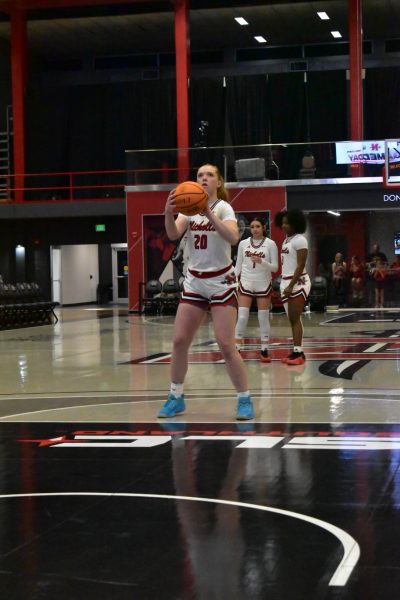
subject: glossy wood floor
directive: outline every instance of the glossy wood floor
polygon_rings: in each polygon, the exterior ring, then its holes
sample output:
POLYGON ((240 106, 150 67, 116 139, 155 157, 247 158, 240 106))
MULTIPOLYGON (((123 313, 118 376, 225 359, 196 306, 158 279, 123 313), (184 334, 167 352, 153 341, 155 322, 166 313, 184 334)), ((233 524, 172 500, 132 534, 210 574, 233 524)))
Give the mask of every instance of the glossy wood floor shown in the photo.
POLYGON ((0 332, 2 379, 0 399, 0 589, 3 598, 56 599, 255 599, 284 600, 321 599, 372 600, 398 597, 400 566, 397 547, 400 524, 400 311, 393 309, 304 314, 306 365, 289 367, 279 362, 290 348, 288 323, 284 314, 272 314, 272 364, 261 364, 257 357, 257 319, 252 314, 244 353, 256 410, 255 422, 235 422, 235 396, 207 321, 193 344, 185 390, 187 413, 169 421, 157 422, 156 415, 168 392, 173 317, 139 317, 119 308, 61 308, 59 324, 0 332))

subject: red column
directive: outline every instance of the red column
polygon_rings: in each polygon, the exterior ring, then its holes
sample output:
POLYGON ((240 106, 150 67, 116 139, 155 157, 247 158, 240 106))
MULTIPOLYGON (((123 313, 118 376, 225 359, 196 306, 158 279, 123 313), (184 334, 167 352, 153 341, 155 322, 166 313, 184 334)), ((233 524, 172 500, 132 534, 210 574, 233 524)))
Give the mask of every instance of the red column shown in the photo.
POLYGON ((25 127, 24 100, 26 76, 26 50, 27 46, 26 33, 26 14, 24 10, 14 9, 11 13, 11 65, 12 87, 13 129, 13 148, 14 170, 15 175, 12 187, 18 188, 14 193, 14 198, 16 202, 22 202, 24 195, 22 188, 24 187, 25 159, 25 127))
MULTIPOLYGON (((362 15, 362 0, 349 0, 349 33, 350 51, 349 55, 350 71, 350 140, 363 140, 363 92, 362 69, 363 48, 362 15)), ((362 175, 363 165, 359 164, 355 164, 350 167, 352 176, 358 176, 362 175)))
POLYGON ((178 158, 178 181, 182 181, 189 178, 189 155, 188 151, 189 143, 189 102, 188 85, 190 74, 190 48, 189 25, 189 0, 175 0, 174 4, 175 14, 175 44, 176 66, 176 87, 177 109, 177 136, 178 158))

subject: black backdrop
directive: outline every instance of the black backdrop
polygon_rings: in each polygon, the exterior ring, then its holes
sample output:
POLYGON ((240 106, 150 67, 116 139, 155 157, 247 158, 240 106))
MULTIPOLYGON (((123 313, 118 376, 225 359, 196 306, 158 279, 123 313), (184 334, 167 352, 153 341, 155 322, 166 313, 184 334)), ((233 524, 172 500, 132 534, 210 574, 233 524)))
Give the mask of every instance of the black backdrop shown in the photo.
MULTIPOLYGON (((175 80, 163 80, 56 87, 42 86, 36 83, 28 88, 26 99, 26 140, 27 172, 35 172, 125 169, 125 149, 171 148, 176 146, 176 113, 175 80)), ((207 146, 216 146, 245 144, 335 141, 348 139, 348 84, 345 71, 308 72, 306 83, 302 72, 226 77, 226 88, 221 77, 193 78, 190 87, 190 112, 191 144, 195 144, 197 127, 201 120, 208 121, 207 146)), ((398 101, 400 89, 400 67, 368 69, 365 82, 365 139, 381 139, 398 135, 400 128, 398 101)))

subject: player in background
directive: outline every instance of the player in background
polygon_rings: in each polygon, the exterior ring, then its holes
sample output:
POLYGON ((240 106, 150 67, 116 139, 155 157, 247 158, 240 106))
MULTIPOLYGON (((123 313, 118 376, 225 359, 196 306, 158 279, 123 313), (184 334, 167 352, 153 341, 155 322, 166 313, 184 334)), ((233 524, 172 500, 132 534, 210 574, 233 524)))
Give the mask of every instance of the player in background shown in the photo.
POLYGON ((278 270, 278 249, 276 243, 266 236, 266 226, 264 220, 259 217, 255 217, 250 224, 251 237, 241 241, 239 245, 235 270, 236 275, 239 279, 239 301, 238 318, 235 333, 237 347, 240 351, 246 327, 248 323, 250 310, 253 298, 256 298, 261 341, 260 362, 272 362, 268 352, 269 346, 270 329, 269 312, 271 302, 272 284, 271 286, 272 274, 278 270))
POLYGON ((237 312, 236 276, 231 260, 231 246, 237 244, 239 236, 237 221, 231 205, 227 202, 228 198, 223 179, 217 167, 206 163, 197 171, 197 181, 208 193, 208 204, 204 212, 190 217, 180 214, 174 219, 174 189, 168 196, 165 208, 165 227, 169 239, 177 240, 187 231, 188 259, 188 266, 181 297, 175 320, 171 364, 171 386, 168 398, 158 414, 159 418, 167 418, 183 413, 185 409, 183 386, 188 366, 188 352, 196 332, 204 321, 208 308, 211 313, 215 337, 225 361, 228 374, 237 392, 237 407, 236 418, 240 420, 253 419, 254 411, 248 387, 248 381, 244 362, 236 348, 234 335, 237 312))
POLYGON ((306 220, 303 213, 299 210, 292 210, 279 212, 275 217, 275 224, 282 229, 286 236, 282 244, 281 253, 282 277, 280 289, 283 304, 291 325, 293 341, 293 350, 289 356, 281 361, 289 365, 300 365, 305 363, 305 357, 302 346, 303 334, 303 328, 301 317, 311 286, 310 278, 306 271, 306 264, 308 252, 308 243, 303 234, 306 229, 306 220))

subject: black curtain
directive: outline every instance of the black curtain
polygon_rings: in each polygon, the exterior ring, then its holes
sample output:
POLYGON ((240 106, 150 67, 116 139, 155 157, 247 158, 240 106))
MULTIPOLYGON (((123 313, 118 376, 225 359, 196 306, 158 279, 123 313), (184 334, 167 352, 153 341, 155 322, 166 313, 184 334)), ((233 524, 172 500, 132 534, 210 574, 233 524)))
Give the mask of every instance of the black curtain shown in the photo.
POLYGON ((191 79, 189 94, 190 120, 190 147, 200 147, 191 151, 190 160, 192 169, 190 177, 194 178, 198 168, 206 162, 217 165, 222 172, 224 168, 224 150, 209 150, 210 147, 224 146, 225 130, 225 123, 226 89, 223 84, 223 77, 191 79))
MULTIPOLYGON (((309 125, 309 134, 305 141, 320 142, 339 141, 349 139, 348 126, 349 120, 348 116, 347 101, 348 96, 346 74, 345 70, 337 71, 328 71, 308 72, 306 85, 309 125)), ((347 167, 343 165, 336 165, 336 157, 334 144, 312 145, 312 152, 315 158, 317 177, 331 177, 341 175, 345 177, 347 173, 347 167)))
POLYGON ((274 159, 278 166, 280 179, 286 179, 297 178, 303 151, 302 147, 287 145, 285 144, 304 142, 307 138, 307 117, 306 92, 303 72, 295 73, 269 74, 268 82, 269 104, 270 108, 269 117, 271 128, 271 142, 277 144, 274 148, 274 159))
POLYGON ((347 92, 346 72, 342 70, 340 71, 313 71, 307 73, 307 82, 306 86, 308 98, 308 108, 310 128, 310 141, 316 142, 321 141, 338 141, 348 139, 347 92))
POLYGON ((190 112, 190 146, 202 145, 204 140, 206 146, 222 146, 224 142, 225 114, 225 90, 222 77, 210 78, 191 79, 189 92, 190 112), (204 136, 199 129, 201 121, 207 122, 208 126, 204 136))
POLYGON ((267 86, 267 75, 250 75, 248 76, 227 77, 227 94, 226 98, 227 112, 230 134, 233 145, 259 144, 268 143, 269 136, 268 123, 267 86))
MULTIPOLYGON (((176 147, 176 107, 174 81, 138 81, 126 83, 63 87, 32 87, 28 90, 26 104, 27 172, 56 172, 91 170, 114 170, 127 168, 125 150, 134 149, 176 147)), ((102 189, 100 196, 114 195, 115 176, 104 175, 103 180, 97 182, 111 187, 102 189)), ((164 163, 160 155, 151 154, 154 165, 148 164, 150 158, 146 156, 147 167, 158 168, 164 163)), ((99 196, 93 190, 81 190, 79 198, 99 196)), ((93 176, 79 178, 79 185, 93 185, 93 176)), ((63 185, 64 181, 53 181, 56 187, 63 185)), ((140 162, 139 154, 136 162, 140 162)))
POLYGON ((301 142, 305 141, 307 133, 306 128, 306 117, 304 83, 304 74, 302 73, 288 73, 270 74, 268 80, 269 101, 270 109, 269 113, 271 128, 271 143, 280 143, 301 142))
MULTIPOLYGON (((267 82, 267 75, 246 75, 244 76, 234 76, 226 78, 227 85, 226 90, 226 127, 225 138, 227 146, 233 146, 232 150, 228 149, 226 155, 228 174, 229 180, 240 176, 236 171, 236 161, 246 159, 264 159, 266 170, 271 159, 266 148, 240 148, 236 146, 247 145, 267 144, 269 136, 268 121, 267 82)), ((249 174, 252 169, 262 169, 264 174, 264 167, 250 166, 249 174)))
POLYGON ((400 113, 399 109, 400 87, 400 67, 388 67, 384 68, 369 69, 366 71, 364 105, 364 138, 374 140, 394 138, 399 135, 400 129, 400 113))

